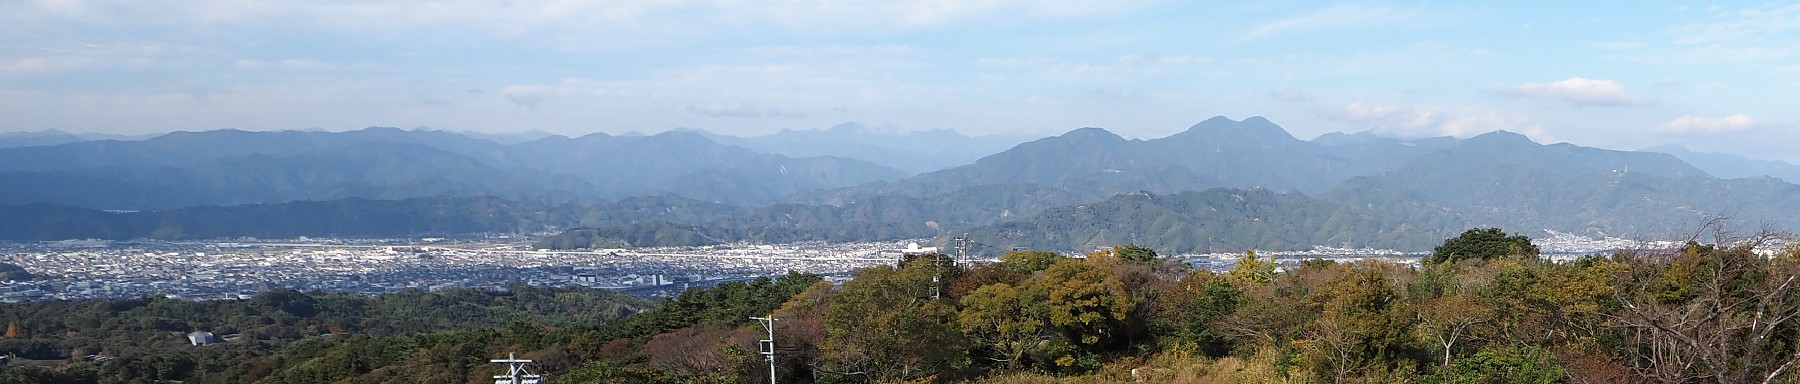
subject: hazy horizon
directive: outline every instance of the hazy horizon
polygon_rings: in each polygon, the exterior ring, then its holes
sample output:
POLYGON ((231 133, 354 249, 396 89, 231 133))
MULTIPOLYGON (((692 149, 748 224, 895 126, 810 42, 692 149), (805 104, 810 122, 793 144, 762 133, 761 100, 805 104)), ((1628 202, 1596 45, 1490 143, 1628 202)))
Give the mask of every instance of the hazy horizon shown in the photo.
POLYGON ((898 133, 949 128, 967 135, 1053 135, 1082 127, 1101 127, 1136 139, 1166 136, 1212 116, 1266 116, 1299 137, 1370 130, 1392 137, 1469 136, 1497 129, 1523 133, 1537 140, 1628 150, 1676 142, 1697 150, 1800 161, 1780 143, 1800 140, 1799 115, 1783 104, 1800 79, 1792 58, 1799 49, 1800 6, 1692 7, 1669 3, 1594 5, 1362 3, 1202 4, 1150 1, 778 3, 686 2, 587 4, 201 2, 184 8, 122 1, 26 1, 0 7, 0 110, 9 116, 0 133, 44 130, 120 134, 221 129, 342 131, 380 125, 491 133, 541 131, 569 136, 695 129, 740 136, 764 135, 784 129, 823 129, 849 120, 898 133))

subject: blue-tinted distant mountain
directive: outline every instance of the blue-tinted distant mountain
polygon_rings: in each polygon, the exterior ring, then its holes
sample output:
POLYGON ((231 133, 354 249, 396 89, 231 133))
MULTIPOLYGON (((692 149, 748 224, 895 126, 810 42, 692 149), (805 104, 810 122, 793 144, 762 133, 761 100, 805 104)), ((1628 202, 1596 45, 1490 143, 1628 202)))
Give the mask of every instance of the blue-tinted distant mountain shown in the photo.
POLYGON ((32 132, 8 132, 0 133, 0 148, 24 147, 54 145, 88 140, 74 134, 57 130, 44 130, 32 132))
MULTIPOLYGON (((1789 204, 1800 188, 1772 179, 1757 181, 1722 181, 1669 155, 1596 149, 1564 143, 1541 145, 1522 135, 1501 131, 1460 140, 1446 137, 1405 140, 1362 134, 1327 135, 1313 141, 1299 141, 1263 118, 1240 121, 1215 117, 1167 138, 1129 141, 1098 128, 1086 128, 1020 145, 967 166, 919 175, 905 180, 797 195, 789 201, 840 204, 883 196, 930 196, 986 185, 1034 185, 1070 193, 1048 197, 1065 200, 1037 202, 1034 207, 1080 205, 1135 191, 1168 194, 1222 187, 1308 193, 1427 231, 1453 231, 1475 225, 1552 229, 1593 234, 1652 234, 1661 236, 1704 215, 1732 215, 1751 220, 1792 221, 1781 217, 1800 217, 1800 204, 1789 204)), ((1032 227, 1037 219, 1028 218, 1016 225, 1032 227)), ((1013 215, 1031 216, 1039 212, 1021 209, 1013 215)), ((1062 224, 1044 224, 1059 228, 1075 228, 1062 224)))
POLYGON ((558 135, 552 133, 535 130, 529 130, 524 132, 504 133, 486 133, 470 131, 461 131, 456 133, 473 138, 489 140, 502 145, 511 145, 545 138, 558 135))
POLYGON ((85 133, 73 133, 51 129, 41 131, 27 132, 0 132, 0 148, 56 145, 76 142, 102 140, 132 141, 149 139, 161 135, 155 134, 125 135, 121 134, 85 133))
POLYGON ((1458 141, 1452 147, 1423 154, 1407 162, 1402 168, 1421 169, 1461 170, 1494 165, 1513 165, 1546 172, 1603 174, 1616 172, 1635 173, 1675 178, 1697 177, 1710 178, 1709 174, 1667 154, 1610 150, 1579 146, 1567 143, 1539 144, 1520 134, 1504 131, 1496 131, 1458 141))
POLYGON ((501 145, 492 142, 440 131, 410 131, 393 128, 370 128, 361 130, 337 133, 301 131, 284 131, 270 132, 231 130, 219 130, 196 132, 179 131, 140 141, 100 140, 70 143, 61 145, 0 150, 0 171, 75 171, 109 167, 181 166, 259 154, 280 157, 340 149, 355 145, 371 143, 394 143, 417 144, 475 158, 487 164, 503 164, 508 161, 501 145))
POLYGON ((106 209, 151 210, 208 205, 269 204, 303 200, 331 200, 348 198, 395 199, 441 196, 496 196, 514 199, 533 199, 563 196, 596 196, 598 189, 577 177, 527 169, 502 169, 457 154, 417 144, 387 143, 366 143, 299 154, 252 154, 177 165, 132 166, 120 165, 74 170, 0 172, 0 181, 16 187, 0 189, 0 203, 47 203, 106 209))
POLYGON ((1183 132, 1153 140, 1128 140, 1101 128, 1081 128, 1061 135, 1019 144, 1011 149, 979 159, 974 164, 923 174, 892 183, 880 183, 793 196, 789 201, 833 204, 880 195, 930 196, 982 185, 1031 184, 1070 190, 1083 200, 1061 202, 1072 203, 1102 199, 1117 194, 1138 191, 1172 193, 1221 187, 1244 188, 1265 188, 1280 191, 1320 192, 1343 180, 1384 170, 1361 157, 1391 155, 1392 151, 1339 150, 1294 138, 1280 127, 1259 116, 1240 121, 1217 116, 1195 125, 1183 132))
MULTIPOLYGON (((258 228, 196 230, 210 217, 236 217, 238 211, 277 218, 301 200, 326 200, 398 217, 459 220, 424 202, 492 198, 496 221, 466 229, 531 231, 585 226, 567 238, 569 244, 622 241, 630 243, 717 241, 888 240, 980 232, 982 243, 1073 248, 1131 241, 1179 251, 1304 248, 1311 245, 1393 246, 1411 250, 1472 226, 1499 226, 1529 234, 1538 229, 1631 237, 1668 237, 1716 214, 1792 228, 1800 224, 1800 186, 1767 177, 1721 180, 1668 154, 1614 151, 1563 144, 1540 145, 1519 134, 1496 132, 1469 138, 1392 139, 1368 133, 1327 135, 1300 141, 1264 118, 1232 120, 1220 117, 1201 122, 1178 134, 1150 140, 1126 139, 1100 128, 1086 128, 1021 144, 962 166, 906 177, 903 172, 865 161, 831 157, 792 158, 715 142, 696 132, 673 132, 644 136, 551 136, 509 145, 452 133, 375 128, 350 132, 180 132, 137 142, 103 140, 0 150, 0 205, 10 205, 12 229, 33 238, 100 233, 168 238, 254 233, 258 228), (185 214, 108 216, 92 208, 179 211, 185 214), (217 211, 178 207, 262 203, 217 211), (125 224, 136 231, 105 232, 125 224)), ((274 233, 373 233, 364 228, 347 230, 316 214, 274 233)), ((355 209, 305 205, 355 221, 355 209)), ((432 226, 398 223, 409 231, 432 226)))
POLYGON ((1791 182, 1800 182, 1800 167, 1783 161, 1753 159, 1727 153, 1707 152, 1695 152, 1677 144, 1667 144, 1639 150, 1645 152, 1665 153, 1676 157, 1715 176, 1723 178, 1746 178, 1762 176, 1776 177, 1791 182))
POLYGON ((694 130, 719 143, 739 146, 760 152, 797 157, 830 156, 863 160, 896 168, 914 174, 968 164, 982 157, 999 152, 1032 138, 1028 136, 1003 135, 981 136, 965 136, 953 130, 945 129, 899 133, 875 131, 853 121, 822 130, 785 130, 769 135, 750 137, 729 136, 694 130))
POLYGON ((732 204, 757 204, 810 188, 832 188, 903 177, 900 171, 866 162, 837 158, 787 158, 714 143, 691 133, 675 133, 637 138, 619 138, 598 134, 573 139, 555 135, 511 146, 443 131, 371 128, 341 133, 296 131, 260 132, 229 130, 172 133, 141 141, 95 140, 54 145, 0 149, 0 179, 21 187, 0 193, 0 204, 53 203, 105 209, 161 209, 198 205, 242 204, 349 198, 392 199, 431 196, 497 196, 518 199, 589 197, 610 198, 671 193, 732 204))
POLYGON ((575 138, 556 136, 510 146, 509 150, 525 167, 581 177, 611 194, 621 196, 674 193, 703 200, 739 204, 760 204, 804 190, 841 187, 904 177, 904 172, 864 161, 832 157, 791 158, 786 156, 758 153, 744 148, 716 143, 699 134, 688 132, 666 132, 652 136, 622 137, 597 133, 575 138))
POLYGON ((1449 148, 1457 144, 1460 140, 1449 136, 1414 139, 1402 139, 1380 136, 1371 132, 1366 131, 1353 134, 1338 132, 1327 133, 1312 140, 1313 143, 1319 145, 1326 154, 1335 158, 1356 159, 1362 168, 1358 173, 1367 174, 1369 169, 1384 170, 1396 168, 1422 154, 1449 148))

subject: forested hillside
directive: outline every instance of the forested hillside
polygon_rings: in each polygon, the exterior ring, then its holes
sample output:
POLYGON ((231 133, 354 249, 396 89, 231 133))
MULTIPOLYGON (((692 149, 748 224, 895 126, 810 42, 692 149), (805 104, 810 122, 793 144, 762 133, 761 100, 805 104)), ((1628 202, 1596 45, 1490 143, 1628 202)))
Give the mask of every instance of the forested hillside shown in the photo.
MULTIPOLYGON (((276 376, 307 364, 313 353, 344 343, 362 343, 373 348, 333 357, 359 365, 396 363, 395 357, 378 355, 371 351, 390 351, 403 357, 435 353, 432 361, 457 363, 481 359, 480 351, 461 349, 468 340, 496 339, 503 335, 539 337, 548 330, 597 326, 643 310, 650 305, 638 298, 607 291, 578 288, 546 288, 515 285, 500 293, 469 288, 426 292, 417 290, 371 297, 339 293, 304 293, 279 288, 245 300, 193 302, 156 297, 102 301, 50 301, 0 304, 0 319, 8 328, 0 347, 16 361, 0 369, 0 383, 139 383, 176 381, 206 383, 242 383, 260 379, 276 382, 309 382, 296 376, 277 380, 276 376), (186 335, 200 330, 219 337, 218 344, 193 347, 186 335)), ((341 376, 346 373, 318 373, 341 376)))

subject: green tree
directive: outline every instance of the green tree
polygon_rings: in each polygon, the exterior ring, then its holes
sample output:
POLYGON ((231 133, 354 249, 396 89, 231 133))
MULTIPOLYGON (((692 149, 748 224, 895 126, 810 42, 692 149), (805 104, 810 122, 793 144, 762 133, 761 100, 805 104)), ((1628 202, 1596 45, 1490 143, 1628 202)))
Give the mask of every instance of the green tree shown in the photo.
POLYGON ((1278 265, 1272 260, 1260 260, 1254 250, 1249 250, 1233 267, 1224 274, 1224 281, 1242 290, 1254 286, 1268 284, 1275 276, 1278 265))
POLYGON ((1233 313, 1239 307, 1244 295, 1242 291, 1225 282, 1223 278, 1207 270, 1196 270, 1185 274, 1181 280, 1159 298, 1163 303, 1165 310, 1173 315, 1165 317, 1156 327, 1160 336, 1171 336, 1182 341, 1194 343, 1200 351, 1213 356, 1223 356, 1232 349, 1232 345, 1224 336, 1224 332, 1218 329, 1215 321, 1233 313))
POLYGON ((1066 258, 1061 255, 1053 252, 1026 250, 1009 252, 1000 257, 1001 263, 1007 266, 1015 272, 1028 274, 1046 269, 1059 260, 1066 258))
POLYGON ((1468 230, 1456 237, 1448 239, 1433 250, 1432 254, 1424 259, 1423 263, 1432 264, 1473 259, 1487 260, 1501 257, 1516 256, 1537 257, 1540 253, 1539 248, 1533 244, 1528 237, 1521 235, 1508 235, 1499 228, 1478 228, 1468 230))
POLYGON ((932 299, 933 279, 948 271, 930 260, 921 259, 906 264, 898 269, 887 266, 864 268, 836 294, 823 319, 827 337, 820 347, 820 377, 827 381, 876 381, 909 380, 951 371, 966 365, 966 342, 957 326, 957 310, 951 301, 932 299))
POLYGON ((1084 260, 1063 259, 1045 269, 1044 274, 1033 279, 1028 284, 1028 289, 1038 290, 1045 297, 1050 325, 1058 330, 1084 354, 1068 353, 1054 359, 1057 366, 1083 369, 1096 368, 1099 364, 1094 354, 1113 346, 1117 343, 1134 305, 1123 283, 1107 269, 1098 267, 1084 260))
POLYGON ((1433 378, 1434 382, 1453 384, 1546 384, 1564 382, 1566 375, 1565 369, 1556 362, 1552 354, 1540 348, 1534 347, 1502 347, 1482 350, 1471 356, 1439 369, 1433 378))
POLYGON ((1152 263, 1158 260, 1158 254, 1152 249, 1135 245, 1122 245, 1114 247, 1113 252, 1120 260, 1128 262, 1139 263, 1152 263))
POLYGON ((1023 291, 1005 283, 996 283, 978 288, 961 299, 962 308, 957 318, 964 334, 987 351, 987 359, 1010 369, 1023 366, 1026 358, 1040 345, 1040 341, 1049 336, 1049 327, 1045 320, 1047 309, 1043 304, 1044 298, 1031 295, 1042 291, 1023 291))
POLYGON ((1312 326, 1308 355, 1315 373, 1328 381, 1343 382, 1353 377, 1385 376, 1397 369, 1404 369, 1413 344, 1412 332, 1418 320, 1413 308, 1407 303, 1386 275, 1391 265, 1378 262, 1359 262, 1325 291, 1316 292, 1314 300, 1323 304, 1323 313, 1312 326))

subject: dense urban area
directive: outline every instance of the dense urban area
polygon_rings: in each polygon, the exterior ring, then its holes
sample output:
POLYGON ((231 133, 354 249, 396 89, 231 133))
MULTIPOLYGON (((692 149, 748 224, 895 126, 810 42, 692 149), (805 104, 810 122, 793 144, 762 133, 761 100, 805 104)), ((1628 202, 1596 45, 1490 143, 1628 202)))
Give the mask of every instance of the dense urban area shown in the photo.
MULTIPOLYGON (((796 271, 840 279, 859 267, 891 263, 903 254, 940 251, 935 247, 920 247, 917 241, 836 243, 750 244, 743 243, 713 246, 555 251, 532 249, 531 243, 508 235, 467 239, 422 238, 400 239, 309 239, 170 242, 81 240, 0 244, 0 262, 14 264, 39 277, 36 281, 0 281, 0 300, 13 301, 124 298, 160 295, 168 298, 192 300, 245 299, 274 288, 376 294, 412 289, 479 288, 501 289, 515 283, 539 286, 579 286, 617 290, 644 296, 666 296, 691 286, 704 286, 796 271)), ((1585 254, 1638 247, 1667 247, 1673 245, 1613 238, 1597 239, 1548 231, 1536 241, 1551 258, 1568 258, 1585 254)), ((1376 249, 1317 248, 1313 250, 1261 253, 1290 265, 1313 258, 1346 260, 1377 258, 1414 264, 1423 253, 1376 249)), ((1235 264, 1242 253, 1173 255, 1194 267, 1225 271, 1235 264)), ((990 259, 999 255, 971 255, 972 259, 990 259)))

